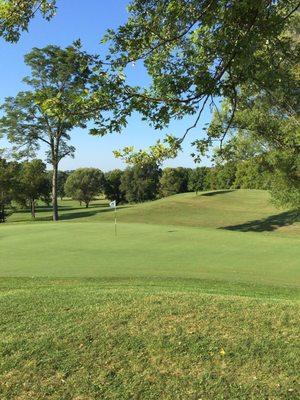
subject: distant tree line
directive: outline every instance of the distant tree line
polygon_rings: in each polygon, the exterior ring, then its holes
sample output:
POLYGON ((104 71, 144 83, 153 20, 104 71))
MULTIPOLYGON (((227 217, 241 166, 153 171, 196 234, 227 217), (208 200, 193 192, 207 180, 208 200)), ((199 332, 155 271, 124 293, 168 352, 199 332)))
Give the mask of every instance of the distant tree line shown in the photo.
MULTIPOLYGON (((124 170, 116 169, 105 173, 95 168, 82 168, 72 171, 58 171, 58 195, 61 200, 65 197, 71 198, 88 207, 91 201, 100 195, 104 195, 109 200, 116 200, 116 204, 142 202, 186 192, 197 192, 222 189, 271 189, 274 182, 272 174, 260 159, 254 158, 237 162, 231 161, 211 167, 184 168, 182 167, 161 169, 157 164, 153 163, 132 166, 124 170)), ((46 164, 39 159, 23 162, 10 161, 0 158, 0 221, 4 222, 7 216, 17 207, 29 209, 32 217, 35 218, 36 206, 39 201, 49 205, 52 201, 51 192, 52 172, 46 170, 46 164)))

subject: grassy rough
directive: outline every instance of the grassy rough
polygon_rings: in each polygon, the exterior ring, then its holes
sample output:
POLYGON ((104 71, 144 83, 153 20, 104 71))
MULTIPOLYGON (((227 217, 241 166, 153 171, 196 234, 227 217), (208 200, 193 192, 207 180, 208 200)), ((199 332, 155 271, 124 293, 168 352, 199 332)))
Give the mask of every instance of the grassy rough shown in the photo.
POLYGON ((196 287, 186 290, 184 285, 171 289, 152 286, 118 285, 117 281, 107 282, 91 280, 84 282, 73 280, 48 281, 41 279, 35 282, 28 280, 2 282, 0 328, 1 347, 0 378, 0 399, 158 399, 298 399, 297 378, 299 351, 296 342, 299 331, 299 307, 289 302, 236 296, 212 295, 201 293, 196 287))

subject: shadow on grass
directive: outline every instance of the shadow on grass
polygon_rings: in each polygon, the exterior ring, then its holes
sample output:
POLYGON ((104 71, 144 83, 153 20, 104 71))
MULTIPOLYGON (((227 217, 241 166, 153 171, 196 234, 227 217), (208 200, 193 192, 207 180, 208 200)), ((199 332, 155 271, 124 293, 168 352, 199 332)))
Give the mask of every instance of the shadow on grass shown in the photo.
MULTIPOLYGON (((114 209, 109 207, 105 205, 100 205, 101 209, 99 209, 99 206, 93 205, 88 208, 80 207, 82 208, 70 208, 67 210, 72 210, 75 212, 70 212, 68 213, 66 209, 61 209, 61 207, 59 207, 59 219, 60 221, 67 220, 71 220, 83 218, 89 218, 97 215, 103 213, 110 212, 114 212, 114 209), (80 211, 75 211, 77 210, 82 210, 80 211)), ((50 215, 46 217, 38 217, 34 220, 36 221, 51 221, 52 219, 52 215, 50 215)), ((129 206, 118 206, 118 210, 119 209, 127 208, 129 206)))
POLYGON ((216 190, 218 191, 214 191, 203 193, 202 192, 201 196, 213 196, 221 194, 224 194, 236 191, 234 190, 216 190))
POLYGON ((259 220, 249 221, 245 223, 237 225, 222 227, 218 229, 223 229, 235 231, 246 232, 256 232, 273 231, 281 227, 291 225, 296 222, 300 222, 300 210, 291 210, 259 220))
MULTIPOLYGON (((92 204, 87 208, 84 206, 80 206, 76 207, 59 205, 59 211, 63 211, 63 212, 67 211, 78 210, 88 210, 98 208, 105 208, 109 207, 105 204, 101 203, 99 204, 92 204)), ((45 205, 43 206, 37 206, 36 208, 36 212, 37 214, 47 212, 52 212, 52 206, 49 206, 45 205)), ((30 213, 30 209, 26 208, 22 208, 24 209, 16 209, 13 214, 17 214, 30 213)), ((103 210, 99 210, 99 212, 101 211, 103 210)))

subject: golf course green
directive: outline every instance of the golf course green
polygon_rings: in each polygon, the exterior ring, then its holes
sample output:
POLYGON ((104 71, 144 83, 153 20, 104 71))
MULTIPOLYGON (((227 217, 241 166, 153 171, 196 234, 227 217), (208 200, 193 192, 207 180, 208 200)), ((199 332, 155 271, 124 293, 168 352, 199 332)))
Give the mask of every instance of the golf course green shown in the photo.
POLYGON ((120 206, 117 211, 117 236, 114 230, 114 212, 108 206, 108 200, 95 200, 87 210, 68 198, 60 203, 60 222, 51 222, 51 209, 42 204, 37 210, 36 220, 32 221, 28 211, 20 210, 14 213, 0 229, 0 399, 173 399, 299 399, 298 377, 300 356, 297 341, 299 334, 300 238, 300 215, 298 210, 279 210, 272 206, 267 192, 255 190, 229 190, 201 193, 186 193, 142 204, 120 206))

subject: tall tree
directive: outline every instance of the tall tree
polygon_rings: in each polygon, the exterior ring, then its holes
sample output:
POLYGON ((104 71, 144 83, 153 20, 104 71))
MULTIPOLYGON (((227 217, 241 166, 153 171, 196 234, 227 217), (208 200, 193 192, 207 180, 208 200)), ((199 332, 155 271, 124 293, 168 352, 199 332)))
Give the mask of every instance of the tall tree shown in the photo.
POLYGON ((126 123, 126 118, 123 113, 123 106, 127 101, 122 94, 123 77, 117 74, 110 76, 97 57, 89 55, 81 49, 81 45, 78 40, 73 45, 63 49, 57 46, 51 45, 41 49, 34 48, 30 53, 25 56, 25 63, 31 68, 31 75, 23 79, 29 86, 31 90, 20 92, 14 97, 6 98, 2 108, 4 115, 0 120, 0 132, 6 134, 11 142, 15 143, 17 151, 21 154, 34 154, 42 143, 48 148, 47 157, 53 168, 52 188, 53 220, 58 220, 58 207, 57 203, 58 189, 58 169, 59 163, 64 157, 73 155, 75 149, 70 143, 70 133, 74 127, 86 128, 87 121, 93 120, 96 124, 90 130, 90 134, 102 134, 113 131, 119 131, 126 123))
POLYGON ((0 37, 2 36, 6 40, 10 42, 17 42, 19 39, 22 31, 27 31, 30 20, 38 13, 48 20, 52 18, 56 11, 56 0, 0 0, 0 37))

